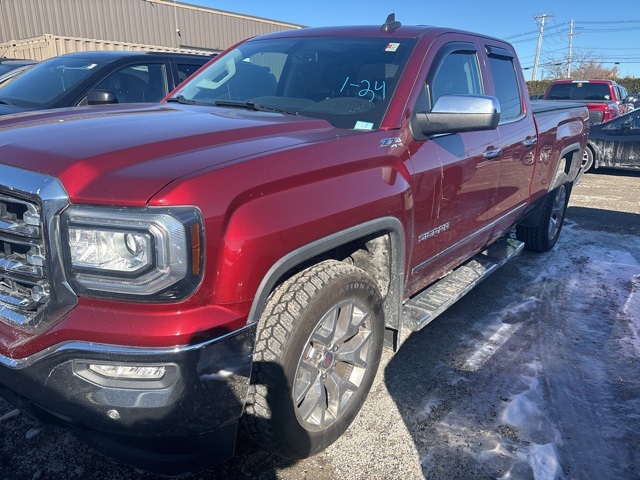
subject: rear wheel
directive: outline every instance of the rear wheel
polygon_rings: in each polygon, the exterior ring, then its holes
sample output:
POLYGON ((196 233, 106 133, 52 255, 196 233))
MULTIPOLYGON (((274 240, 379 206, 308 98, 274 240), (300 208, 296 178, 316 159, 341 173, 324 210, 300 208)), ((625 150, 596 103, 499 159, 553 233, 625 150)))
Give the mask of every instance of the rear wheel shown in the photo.
POLYGON ((593 152, 589 146, 586 146, 584 151, 583 154, 582 167, 582 171, 585 172, 589 171, 593 166, 594 162, 594 156, 593 152))
POLYGON ((551 250, 557 241, 562 228, 571 190, 571 186, 566 173, 560 172, 556 177, 554 184, 556 186, 547 196, 541 208, 541 212, 537 225, 533 226, 528 226, 518 225, 516 228, 516 235, 517 239, 525 243, 525 247, 529 250, 543 252, 551 250))
POLYGON ((325 261, 294 276, 273 291, 259 323, 254 359, 254 365, 243 424, 249 436, 261 446, 282 455, 295 458, 312 455, 332 443, 348 428, 363 404, 372 384, 380 361, 384 332, 382 300, 373 280, 363 271, 353 266, 336 261, 325 261))

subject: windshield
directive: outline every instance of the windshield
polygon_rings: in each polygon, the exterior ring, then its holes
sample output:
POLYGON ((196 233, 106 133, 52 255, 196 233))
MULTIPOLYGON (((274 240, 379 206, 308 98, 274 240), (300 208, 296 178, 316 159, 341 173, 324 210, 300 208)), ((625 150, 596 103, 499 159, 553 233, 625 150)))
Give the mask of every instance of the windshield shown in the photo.
POLYGON ((359 37, 312 37, 256 40, 245 42, 221 58, 186 84, 177 94, 176 99, 189 103, 212 105, 259 107, 324 119, 340 128, 371 130, 379 127, 406 62, 415 44, 413 39, 368 38, 359 37))
POLYGON ((100 68, 105 62, 97 62, 79 58, 56 57, 35 65, 11 81, 0 85, 0 100, 24 107, 46 107, 53 104, 63 95, 86 77, 92 72, 100 68))

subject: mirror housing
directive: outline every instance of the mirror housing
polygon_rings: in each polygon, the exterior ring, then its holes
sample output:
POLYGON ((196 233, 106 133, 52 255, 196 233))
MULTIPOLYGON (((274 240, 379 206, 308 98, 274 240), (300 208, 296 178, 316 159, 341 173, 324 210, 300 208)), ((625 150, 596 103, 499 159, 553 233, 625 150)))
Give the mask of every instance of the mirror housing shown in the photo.
POLYGON ((111 90, 101 89, 93 89, 88 92, 87 101, 88 105, 96 105, 115 104, 119 103, 115 92, 111 90))
POLYGON ((469 131, 493 130, 498 126, 500 119, 500 107, 498 99, 492 96, 460 94, 461 95, 443 95, 437 101, 431 112, 417 112, 413 114, 411 121, 411 129, 414 136, 417 140, 423 140, 433 135, 459 133, 469 131))

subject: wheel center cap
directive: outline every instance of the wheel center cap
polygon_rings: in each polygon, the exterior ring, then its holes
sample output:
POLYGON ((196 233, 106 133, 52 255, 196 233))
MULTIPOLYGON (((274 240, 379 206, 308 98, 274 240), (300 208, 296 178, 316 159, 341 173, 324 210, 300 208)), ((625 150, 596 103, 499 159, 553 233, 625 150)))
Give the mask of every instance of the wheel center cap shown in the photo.
POLYGON ((333 352, 329 351, 325 352, 325 353, 321 363, 321 367, 324 369, 328 369, 331 368, 334 362, 334 356, 333 352))

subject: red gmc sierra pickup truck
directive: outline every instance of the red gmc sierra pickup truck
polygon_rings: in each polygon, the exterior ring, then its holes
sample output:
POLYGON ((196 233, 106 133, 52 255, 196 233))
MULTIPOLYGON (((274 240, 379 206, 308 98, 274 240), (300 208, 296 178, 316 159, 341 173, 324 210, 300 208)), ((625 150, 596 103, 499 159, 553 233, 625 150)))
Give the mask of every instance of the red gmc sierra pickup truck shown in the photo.
POLYGON ((523 249, 549 251, 557 240, 588 136, 588 111, 585 107, 547 101, 532 111, 521 69, 512 46, 495 38, 443 28, 402 26, 391 16, 384 25, 294 30, 253 38, 228 49, 159 104, 88 107, 6 116, 0 122, 0 394, 33 418, 65 426, 94 444, 98 451, 148 470, 169 473, 197 470, 231 457, 239 424, 262 446, 291 458, 315 454, 339 437, 358 413, 374 379, 384 345, 397 349, 403 332, 418 331, 500 265, 523 249))

